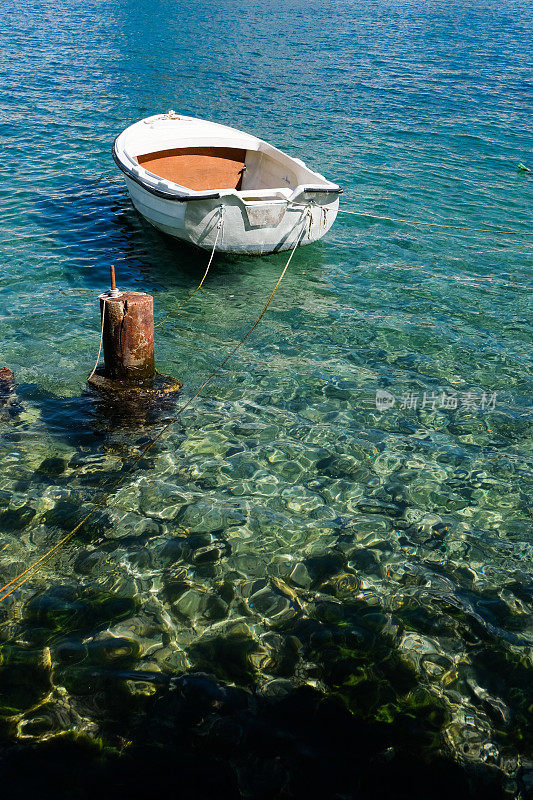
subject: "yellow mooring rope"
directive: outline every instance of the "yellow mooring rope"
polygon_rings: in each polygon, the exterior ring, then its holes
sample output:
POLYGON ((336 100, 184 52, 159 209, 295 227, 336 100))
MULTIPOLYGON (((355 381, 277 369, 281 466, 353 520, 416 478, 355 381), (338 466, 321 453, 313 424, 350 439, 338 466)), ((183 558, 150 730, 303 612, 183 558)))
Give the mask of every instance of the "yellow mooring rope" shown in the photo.
POLYGON ((198 286, 194 290, 184 301, 166 315, 163 320, 157 323, 154 327, 159 327, 171 316, 179 311, 196 293, 202 286, 208 274, 214 255, 218 240, 223 228, 223 212, 224 206, 220 206, 219 219, 217 223, 217 232, 209 260, 206 269, 198 286))
MULTIPOLYGON (((36 571, 54 556, 75 534, 96 511, 103 507, 110 494, 118 489, 139 462, 181 415, 198 397, 202 391, 213 379, 243 344, 259 324, 265 314, 285 275, 295 252, 301 241, 306 231, 305 224, 271 293, 260 314, 244 336, 238 343, 225 357, 202 384, 194 394, 163 427, 155 437, 146 445, 121 477, 108 492, 104 493, 100 499, 77 525, 41 557, 10 581, 0 588, 0 603, 23 585, 35 575, 36 571)), ((310 213, 307 206, 304 210, 304 218, 310 213)))
POLYGON ((106 307, 107 298, 103 297, 102 313, 101 320, 101 331, 99 347, 98 352, 94 366, 92 370, 87 379, 89 382, 95 373, 99 363, 103 343, 104 327, 104 323, 106 307))
POLYGON ((398 218, 392 218, 364 212, 354 211, 343 209, 339 209, 339 213, 342 213, 398 223, 456 230, 462 230, 470 232, 480 232, 497 234, 502 235, 514 235, 533 236, 533 231, 524 231, 504 230, 489 228, 476 228, 464 226, 438 223, 398 218))

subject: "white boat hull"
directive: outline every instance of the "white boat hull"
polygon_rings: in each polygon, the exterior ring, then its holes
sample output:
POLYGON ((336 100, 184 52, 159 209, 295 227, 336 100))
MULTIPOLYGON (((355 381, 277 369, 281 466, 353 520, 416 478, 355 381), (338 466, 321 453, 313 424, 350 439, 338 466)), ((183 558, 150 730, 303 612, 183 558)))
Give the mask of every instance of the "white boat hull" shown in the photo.
POLYGON ((113 154, 117 164, 125 174, 126 185, 133 204, 139 213, 156 228, 178 239, 207 250, 241 254, 261 254, 291 249, 299 242, 300 246, 319 240, 329 229, 337 216, 340 189, 317 173, 313 173, 299 160, 293 159, 265 142, 240 131, 193 118, 173 116, 169 114, 141 121, 127 129, 115 141, 113 154), (225 187, 194 190, 157 175, 142 167, 143 152, 158 157, 193 152, 196 141, 211 153, 237 147, 231 153, 246 152, 246 163, 242 170, 244 188, 225 187), (159 147, 160 153, 150 153, 159 147), (247 167, 251 177, 245 174, 247 167))

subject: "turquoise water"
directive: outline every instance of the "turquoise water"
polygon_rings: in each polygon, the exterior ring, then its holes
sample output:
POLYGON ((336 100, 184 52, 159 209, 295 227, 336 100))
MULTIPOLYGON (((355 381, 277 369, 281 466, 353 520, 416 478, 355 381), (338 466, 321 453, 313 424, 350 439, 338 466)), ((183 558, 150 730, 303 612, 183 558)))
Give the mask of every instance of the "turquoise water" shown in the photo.
MULTIPOLYGON (((531 724, 532 585, 531 484, 532 237, 418 227, 342 213, 325 240, 298 251, 266 318, 233 360, 68 544, 0 605, 0 773, 15 797, 38 789, 84 798, 111 778, 125 795, 160 790, 172 770, 179 790, 200 797, 331 797, 526 796, 533 786, 531 724), (79 781, 53 766, 67 760, 79 781), (376 408, 377 390, 382 391, 390 407, 376 408)), ((2 145, 0 363, 14 370, 17 392, 0 400, 0 578, 6 583, 60 540, 116 480, 173 411, 168 407, 138 415, 103 408, 84 386, 100 340, 97 294, 107 287, 109 263, 115 263, 119 285, 154 294, 157 320, 177 306, 197 283, 207 257, 157 234, 135 214, 109 152, 114 135, 138 118, 170 109, 243 127, 298 157, 344 187, 341 209, 460 226, 532 232, 533 173, 517 172, 518 161, 532 166, 532 9, 524 2, 230 3, 105 0, 99 3, 2 1, 0 131, 2 145)), ((280 255, 248 259, 218 258, 201 293, 157 331, 157 368, 182 380, 187 399, 253 322, 286 262, 280 255)))

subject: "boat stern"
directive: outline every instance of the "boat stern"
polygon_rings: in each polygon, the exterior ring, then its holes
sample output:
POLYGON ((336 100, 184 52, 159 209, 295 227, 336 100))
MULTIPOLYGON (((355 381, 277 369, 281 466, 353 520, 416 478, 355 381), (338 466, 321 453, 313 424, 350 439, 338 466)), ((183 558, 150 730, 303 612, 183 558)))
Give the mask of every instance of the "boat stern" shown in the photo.
POLYGON ((339 205, 339 192, 318 194, 303 192, 292 200, 282 194, 270 193, 261 195, 240 197, 234 194, 221 197, 218 201, 200 201, 187 203, 184 224, 187 239, 203 249, 210 250, 216 245, 216 251, 246 254, 263 254, 290 249, 300 240, 300 245, 309 244, 323 237, 335 221, 339 205), (221 229, 217 239, 218 223, 221 219, 221 229))

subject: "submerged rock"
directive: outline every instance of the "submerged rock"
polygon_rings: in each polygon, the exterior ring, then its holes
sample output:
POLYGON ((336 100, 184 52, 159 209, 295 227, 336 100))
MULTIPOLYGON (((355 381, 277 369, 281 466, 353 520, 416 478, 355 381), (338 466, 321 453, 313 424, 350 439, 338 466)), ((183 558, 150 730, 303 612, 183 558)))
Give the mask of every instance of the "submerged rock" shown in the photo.
POLYGON ((254 681, 257 673, 256 658, 259 654, 263 658, 267 653, 255 638, 250 629, 243 621, 226 623, 222 626, 217 626, 197 640, 188 650, 188 655, 197 668, 211 671, 220 679, 243 685, 248 685, 254 681))
POLYGON ((94 664, 119 666, 133 665, 138 659, 141 653, 141 648, 139 644, 136 640, 122 636, 118 637, 102 634, 102 636, 94 639, 87 644, 87 653, 89 661, 94 664))
POLYGON ((173 605, 173 610, 180 616, 186 618, 190 625, 203 618, 206 621, 214 621, 224 619, 228 613, 228 605, 220 598, 202 588, 191 587, 183 593, 179 599, 173 605))
POLYGON ((36 471, 38 474, 48 478, 56 478, 63 474, 67 468, 67 463, 65 458, 57 457, 53 457, 45 458, 38 467, 36 471))
POLYGON ((110 592, 85 589, 71 586, 53 586, 32 598, 26 605, 24 611, 25 622, 32 626, 38 626, 53 631, 59 631, 64 635, 70 631, 84 629, 91 631, 94 626, 131 616, 137 607, 139 601, 132 597, 120 597, 110 592))
POLYGON ((178 518, 180 524, 192 533, 207 533, 225 529, 230 526, 240 525, 246 523, 246 514, 236 505, 224 503, 216 503, 205 500, 202 500, 188 506, 180 513, 178 518))
POLYGON ((19 645, 5 645, 0 648, 0 717, 10 717, 18 714, 33 706, 44 698, 49 692, 52 686, 52 674, 49 648, 32 648, 19 645))
POLYGON ((282 616, 290 607, 290 599, 267 585, 250 596, 247 601, 248 606, 251 611, 259 614, 263 617, 269 619, 276 619, 282 616))

